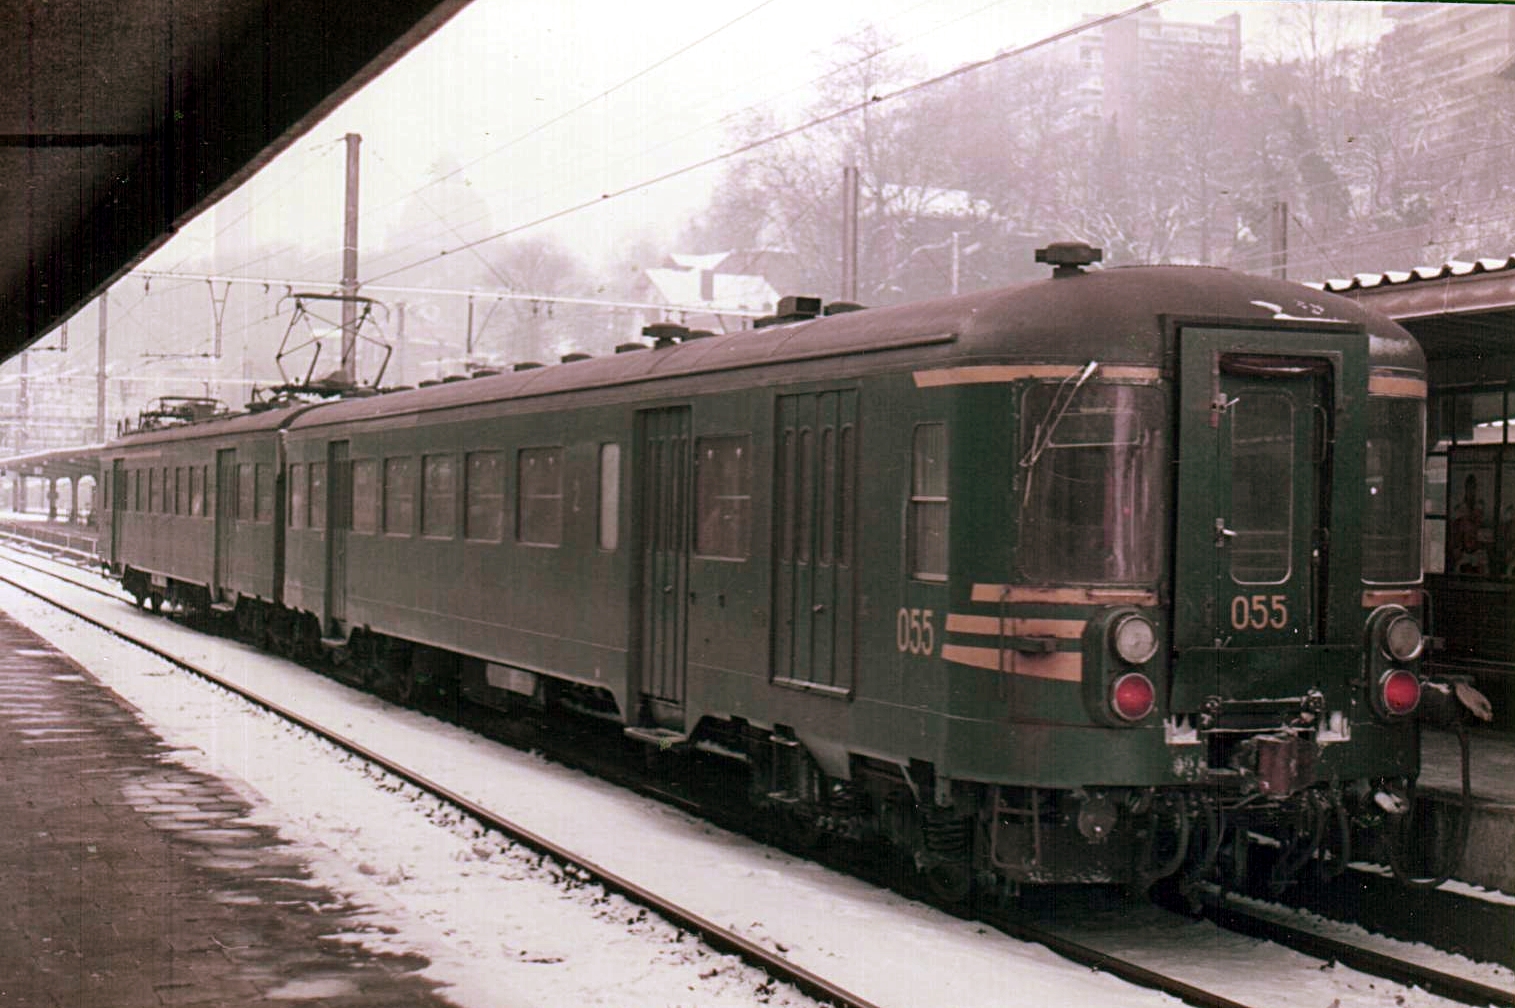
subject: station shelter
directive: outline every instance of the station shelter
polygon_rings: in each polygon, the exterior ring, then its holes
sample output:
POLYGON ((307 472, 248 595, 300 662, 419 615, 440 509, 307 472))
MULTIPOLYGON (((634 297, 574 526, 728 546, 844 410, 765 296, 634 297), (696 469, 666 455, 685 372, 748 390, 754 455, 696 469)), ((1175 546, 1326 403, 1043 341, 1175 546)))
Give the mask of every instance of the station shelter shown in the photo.
POLYGON ((1515 414, 1515 256, 1369 275, 1317 285, 1391 316, 1418 338, 1428 358, 1429 384, 1423 553, 1429 609, 1428 629, 1434 644, 1427 661, 1436 671, 1470 674, 1494 703, 1498 720, 1506 728, 1515 727, 1515 436, 1510 427, 1515 414))

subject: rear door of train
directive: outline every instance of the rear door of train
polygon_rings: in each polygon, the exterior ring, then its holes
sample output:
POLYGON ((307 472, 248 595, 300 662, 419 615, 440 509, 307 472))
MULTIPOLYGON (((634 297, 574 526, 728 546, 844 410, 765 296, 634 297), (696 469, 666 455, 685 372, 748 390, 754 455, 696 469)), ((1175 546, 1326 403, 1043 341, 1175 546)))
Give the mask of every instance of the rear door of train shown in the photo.
POLYGON ((1352 637, 1361 627, 1346 618, 1360 588, 1360 544, 1344 533, 1361 507, 1362 419, 1365 403, 1367 338, 1363 333, 1190 327, 1179 333, 1181 373, 1175 579, 1174 641, 1177 655, 1170 709, 1181 715, 1214 706, 1217 699, 1233 712, 1295 700, 1309 687, 1343 695, 1352 667, 1352 637))

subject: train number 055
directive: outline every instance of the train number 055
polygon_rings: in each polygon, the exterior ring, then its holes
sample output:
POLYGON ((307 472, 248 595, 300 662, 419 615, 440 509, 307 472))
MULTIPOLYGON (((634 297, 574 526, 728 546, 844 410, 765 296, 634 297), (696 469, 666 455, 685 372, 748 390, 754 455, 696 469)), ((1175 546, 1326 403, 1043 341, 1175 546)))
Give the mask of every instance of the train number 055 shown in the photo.
POLYGON ((934 611, 930 609, 900 608, 897 618, 897 645, 900 652, 928 655, 933 653, 935 641, 934 627, 933 623, 934 611))
POLYGON ((1230 611, 1231 626, 1237 630, 1284 629, 1289 624, 1289 614, 1286 595, 1257 595, 1247 596, 1237 595, 1231 600, 1230 611))

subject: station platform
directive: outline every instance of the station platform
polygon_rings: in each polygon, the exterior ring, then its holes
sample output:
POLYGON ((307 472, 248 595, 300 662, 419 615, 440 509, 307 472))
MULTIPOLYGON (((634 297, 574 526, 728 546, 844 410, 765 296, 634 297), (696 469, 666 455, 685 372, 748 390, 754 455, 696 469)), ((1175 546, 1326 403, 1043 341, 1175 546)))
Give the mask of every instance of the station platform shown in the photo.
POLYGON ((264 1001, 325 1006, 447 1006, 435 983, 421 975, 425 959, 374 954, 350 941, 352 934, 375 928, 372 911, 312 880, 297 854, 271 829, 247 822, 248 805, 227 783, 183 766, 118 697, 63 655, 4 613, 0 613, 0 865, 0 1008, 151 1008, 245 1004, 264 1001))
MULTIPOLYGON (((1462 864, 1455 877, 1467 883, 1515 895, 1515 737, 1506 732, 1477 728, 1469 730, 1472 812, 1462 864)), ((1455 732, 1426 728, 1422 733, 1422 766, 1418 784, 1420 799, 1433 803, 1432 815, 1437 821, 1437 834, 1449 837, 1462 814, 1462 776, 1460 746, 1455 732)))

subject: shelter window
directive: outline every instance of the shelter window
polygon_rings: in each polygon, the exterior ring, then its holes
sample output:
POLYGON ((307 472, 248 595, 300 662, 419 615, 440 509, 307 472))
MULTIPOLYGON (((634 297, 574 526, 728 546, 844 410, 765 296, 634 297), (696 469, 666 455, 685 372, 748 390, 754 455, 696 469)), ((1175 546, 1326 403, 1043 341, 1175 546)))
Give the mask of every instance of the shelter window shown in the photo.
POLYGON ((616 443, 605 443, 600 446, 599 467, 599 490, 598 545, 603 550, 612 551, 618 548, 620 497, 620 474, 621 452, 620 445, 616 443))
POLYGON ((411 457, 387 458, 384 463, 383 494, 383 521, 385 533, 393 535, 412 535, 415 525, 415 463, 411 457))
POLYGON ((563 496, 562 489, 562 447, 544 447, 522 449, 518 456, 517 539, 523 543, 555 546, 560 544, 562 539, 563 496))
POLYGON ((377 465, 374 459, 353 460, 352 467, 352 483, 353 503, 352 530, 357 533, 372 534, 378 530, 378 506, 377 465))
POLYGON ((503 539, 504 524, 505 458, 503 453, 498 451, 481 451, 467 454, 465 462, 465 537, 472 540, 498 542, 503 539))
POLYGON ((911 491, 907 535, 907 554, 912 576, 922 580, 946 580, 948 558, 947 536, 949 511, 946 424, 937 422, 916 425, 913 438, 911 491))
POLYGON ((309 499, 310 512, 309 527, 313 530, 321 530, 326 527, 327 507, 327 491, 326 486, 327 464, 323 462, 312 462, 309 467, 310 478, 309 499))
POLYGON ((302 529, 306 527, 308 514, 307 510, 308 476, 305 464, 296 463, 289 466, 289 526, 294 529, 302 529))
POLYGON ((1163 436, 1165 417, 1163 393, 1155 387, 1088 383, 1069 392, 1063 384, 1047 383, 1029 388, 1023 400, 1021 478, 1023 482, 1019 558, 1025 576, 1043 583, 1149 583, 1159 577, 1167 458, 1163 436))
POLYGON ((696 442, 697 481, 696 486, 696 553, 702 556, 743 561, 750 555, 751 525, 751 439, 749 435, 701 437, 696 442))
POLYGON ((456 457, 449 455, 432 455, 423 457, 422 480, 422 534, 426 536, 451 538, 456 532, 457 483, 457 470, 456 457))
POLYGON ((203 466, 190 467, 190 514, 196 516, 203 516, 205 512, 205 470, 203 466))

